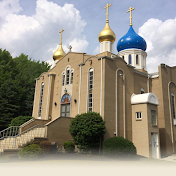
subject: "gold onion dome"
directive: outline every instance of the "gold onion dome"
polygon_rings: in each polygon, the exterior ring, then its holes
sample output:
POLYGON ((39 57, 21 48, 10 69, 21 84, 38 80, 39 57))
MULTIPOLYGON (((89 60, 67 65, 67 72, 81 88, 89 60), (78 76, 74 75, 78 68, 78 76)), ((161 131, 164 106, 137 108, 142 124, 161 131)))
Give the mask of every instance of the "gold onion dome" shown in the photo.
POLYGON ((105 8, 104 6, 104 9, 107 9, 107 14, 106 12, 107 17, 106 20, 106 24, 103 30, 99 33, 99 38, 98 36, 99 42, 107 41, 110 41, 114 43, 114 42, 116 38, 115 34, 111 29, 109 25, 109 21, 108 18, 109 14, 108 13, 108 9, 111 5, 112 4, 107 4, 105 8))
POLYGON ((61 44, 58 49, 54 52, 53 57, 54 60, 59 60, 66 54, 63 49, 61 44))
POLYGON ((99 33, 99 38, 98 36, 99 42, 107 41, 110 41, 114 43, 114 42, 116 38, 115 34, 111 29, 108 22, 106 22, 106 24, 103 30, 99 33))
POLYGON ((61 33, 60 45, 58 49, 54 52, 53 57, 54 62, 55 60, 59 60, 66 54, 63 49, 62 46, 62 32, 65 30, 61 29, 62 30, 58 33, 61 33))

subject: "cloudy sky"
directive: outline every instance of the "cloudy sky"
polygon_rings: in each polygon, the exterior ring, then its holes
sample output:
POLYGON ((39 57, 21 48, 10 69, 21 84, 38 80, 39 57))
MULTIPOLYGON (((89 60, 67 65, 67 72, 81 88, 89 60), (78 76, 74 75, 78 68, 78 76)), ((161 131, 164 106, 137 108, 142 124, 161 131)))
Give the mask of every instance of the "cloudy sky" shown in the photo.
POLYGON ((114 53, 117 54, 116 46, 119 39, 128 31, 129 25, 129 13, 126 13, 130 6, 136 8, 133 12, 133 28, 138 33, 147 41, 147 69, 149 73, 156 72, 160 63, 165 63, 170 66, 176 65, 176 0, 107 0, 96 1, 94 0, 0 0, 0 48, 8 50, 12 55, 13 57, 18 56, 23 53, 35 60, 46 61, 52 63, 52 55, 59 45, 60 40, 60 36, 59 32, 62 27, 65 31, 63 33, 63 47, 66 53, 70 44, 72 47, 72 51, 85 52, 89 54, 99 54, 99 44, 98 37, 99 33, 104 27, 106 19, 106 11, 104 8, 108 2, 113 5, 109 8, 109 16, 110 26, 116 35, 116 40, 114 44, 114 53))

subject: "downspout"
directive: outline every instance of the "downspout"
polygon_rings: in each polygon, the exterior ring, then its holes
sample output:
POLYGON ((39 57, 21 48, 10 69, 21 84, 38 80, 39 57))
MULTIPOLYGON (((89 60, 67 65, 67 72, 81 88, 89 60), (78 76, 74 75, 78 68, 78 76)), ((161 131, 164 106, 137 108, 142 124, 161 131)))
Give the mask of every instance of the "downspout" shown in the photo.
POLYGON ((176 87, 175 83, 171 81, 168 83, 168 96, 169 104, 170 118, 171 131, 172 139, 173 155, 175 153, 174 144, 174 140, 173 127, 172 115, 171 110, 170 96, 170 89, 169 88, 171 83, 173 83, 175 87, 176 87))
POLYGON ((47 100, 47 104, 46 111, 45 120, 47 120, 47 119, 48 114, 47 116, 48 110, 49 106, 48 108, 49 101, 50 87, 50 75, 48 75, 49 77, 48 91, 47 100))
POLYGON ((103 70, 102 65, 102 57, 101 60, 101 83, 100 87, 101 85, 100 92, 100 117, 102 114, 102 68, 103 70))
POLYGON ((125 75, 123 71, 123 84, 124 82, 123 87, 123 104, 124 108, 123 109, 124 123, 124 137, 126 140, 126 120, 125 107, 125 75))
POLYGON ((80 114, 80 102, 81 90, 81 86, 82 72, 82 64, 78 65, 80 66, 80 79, 79 84, 80 82, 79 87, 79 99, 78 110, 78 114, 80 114))
POLYGON ((36 80, 35 92, 34 99, 33 110, 32 117, 34 117, 34 113, 35 107, 36 97, 37 85, 37 80, 39 80, 39 78, 34 79, 36 80))
POLYGON ((149 94, 149 75, 148 73, 147 85, 147 90, 149 94))

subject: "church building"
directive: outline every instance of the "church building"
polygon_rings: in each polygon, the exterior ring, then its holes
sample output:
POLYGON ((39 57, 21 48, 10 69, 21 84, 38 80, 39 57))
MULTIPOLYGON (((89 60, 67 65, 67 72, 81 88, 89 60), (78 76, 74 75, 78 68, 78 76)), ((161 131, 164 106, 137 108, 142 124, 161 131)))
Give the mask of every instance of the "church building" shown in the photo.
POLYGON ((76 115, 90 111, 99 113, 105 122, 106 130, 104 139, 116 136, 121 136, 133 142, 137 149, 137 154, 147 157, 158 158, 166 156, 175 153, 176 147, 175 143, 176 139, 176 119, 175 115, 176 85, 176 67, 172 67, 162 64, 158 67, 158 72, 151 74, 147 72, 147 67, 146 63, 147 55, 146 51, 147 45, 145 40, 134 31, 132 24, 132 11, 134 8, 130 7, 128 11, 130 14, 130 25, 126 34, 115 43, 116 37, 109 25, 108 8, 112 5, 108 3, 106 7, 107 13, 106 23, 104 28, 99 34, 98 38, 100 45, 100 52, 95 55, 91 55, 84 53, 71 51, 71 46, 68 53, 65 53, 62 47, 62 34, 64 30, 59 31, 61 34, 60 45, 53 56, 55 62, 55 66, 47 72, 41 74, 36 80, 35 93, 33 107, 33 115, 34 119, 22 125, 22 131, 29 129, 36 125, 44 125, 46 130, 45 135, 49 141, 56 142, 61 149, 64 141, 72 140, 69 130, 70 122, 76 115), (113 44, 117 44, 117 51, 113 51, 113 44))

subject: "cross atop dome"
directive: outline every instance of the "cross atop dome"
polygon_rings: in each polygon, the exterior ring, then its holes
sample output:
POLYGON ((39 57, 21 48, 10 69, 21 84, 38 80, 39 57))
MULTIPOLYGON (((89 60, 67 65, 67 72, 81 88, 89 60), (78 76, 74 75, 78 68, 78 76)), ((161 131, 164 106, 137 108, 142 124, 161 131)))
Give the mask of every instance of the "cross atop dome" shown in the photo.
POLYGON ((106 9, 107 9, 107 11, 106 16, 107 14, 106 22, 109 22, 108 18, 109 14, 108 14, 108 8, 112 5, 107 3, 106 7, 103 8, 106 9))
POLYGON ((130 26, 132 26, 132 10, 136 9, 131 7, 130 7, 128 11, 127 12, 127 13, 130 12, 130 18, 129 16, 130 20, 130 26))

